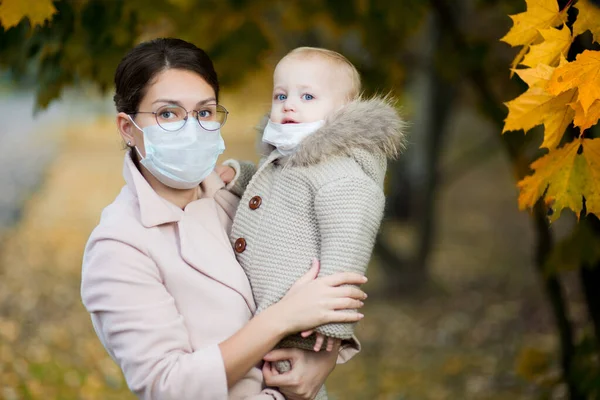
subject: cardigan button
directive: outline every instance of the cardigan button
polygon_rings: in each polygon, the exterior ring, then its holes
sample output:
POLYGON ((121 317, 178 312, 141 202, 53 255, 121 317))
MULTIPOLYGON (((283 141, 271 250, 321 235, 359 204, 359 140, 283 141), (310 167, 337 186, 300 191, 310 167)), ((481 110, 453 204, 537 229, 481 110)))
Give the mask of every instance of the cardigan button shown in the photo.
POLYGON ((249 207, 251 210, 255 210, 259 208, 261 206, 262 202, 262 200, 260 196, 255 196, 251 198, 249 202, 249 207))
POLYGON ((243 238, 239 238, 235 241, 234 248, 237 253, 243 253, 246 248, 246 240, 243 238))

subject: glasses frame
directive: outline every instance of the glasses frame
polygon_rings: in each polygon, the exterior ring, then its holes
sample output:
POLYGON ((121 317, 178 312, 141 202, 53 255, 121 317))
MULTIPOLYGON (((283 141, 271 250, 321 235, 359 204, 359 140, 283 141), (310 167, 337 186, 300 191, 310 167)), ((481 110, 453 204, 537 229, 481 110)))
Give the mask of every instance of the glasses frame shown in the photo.
POLYGON ((182 120, 184 121, 183 125, 179 128, 175 130, 170 130, 163 127, 160 123, 158 119, 158 111, 138 111, 134 114, 153 114, 155 118, 157 124, 163 129, 169 132, 175 132, 179 131, 184 128, 188 121, 189 117, 189 113, 194 112, 197 114, 194 118, 199 124, 202 128, 208 131, 215 131, 220 129, 226 123, 229 112, 225 107, 219 104, 207 104, 207 106, 215 105, 219 110, 219 108, 223 110, 225 115, 223 121, 218 128, 214 129, 209 129, 204 126, 199 118, 199 112, 204 110, 187 110, 179 105, 173 104, 186 112, 186 117, 182 120))

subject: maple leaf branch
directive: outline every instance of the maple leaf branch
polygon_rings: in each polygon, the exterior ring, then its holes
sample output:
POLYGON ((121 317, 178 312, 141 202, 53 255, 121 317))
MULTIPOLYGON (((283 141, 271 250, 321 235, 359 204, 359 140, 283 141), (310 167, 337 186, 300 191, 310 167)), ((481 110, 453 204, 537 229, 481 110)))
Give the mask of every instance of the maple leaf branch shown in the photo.
MULTIPOLYGON (((536 255, 536 265, 552 308, 561 343, 561 352, 563 376, 567 384, 571 400, 578 400, 582 398, 579 394, 576 385, 572 380, 572 358, 574 354, 574 345, 572 329, 565 304, 563 290, 559 279, 556 275, 550 276, 543 275, 543 268, 545 260, 553 246, 553 240, 546 214, 547 209, 541 198, 534 207, 532 216, 537 232, 536 255)), ((464 75, 472 85, 478 94, 489 117, 495 122, 498 127, 502 127, 505 114, 504 110, 499 107, 500 102, 496 98, 483 72, 479 66, 469 62, 465 67, 464 75)), ((452 8, 448 6, 446 0, 430 0, 433 9, 438 15, 443 30, 448 33, 453 45, 460 55, 469 53, 469 47, 456 22, 452 8)), ((501 141, 505 150, 508 154, 516 174, 520 180, 529 173, 529 164, 520 150, 520 144, 510 136, 504 135, 501 141)))
POLYGON ((572 5, 574 0, 569 0, 567 4, 560 10, 560 12, 564 12, 566 10, 572 5))

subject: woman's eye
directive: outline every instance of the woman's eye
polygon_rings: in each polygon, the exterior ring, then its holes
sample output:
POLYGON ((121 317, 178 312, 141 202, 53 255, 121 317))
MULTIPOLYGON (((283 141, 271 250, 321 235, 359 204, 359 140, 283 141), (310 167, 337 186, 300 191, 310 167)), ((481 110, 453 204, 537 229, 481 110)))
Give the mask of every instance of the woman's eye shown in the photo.
POLYGON ((210 118, 212 114, 213 113, 209 110, 202 110, 198 111, 198 116, 203 119, 210 118))
POLYGON ((176 115, 171 111, 163 111, 159 113, 159 117, 162 119, 170 119, 174 117, 176 115))
POLYGON ((314 96, 310 94, 303 94, 302 97, 303 100, 310 100, 314 99, 314 96))
POLYGON ((284 94, 279 94, 275 95, 275 100, 282 101, 286 100, 287 98, 288 97, 284 94))

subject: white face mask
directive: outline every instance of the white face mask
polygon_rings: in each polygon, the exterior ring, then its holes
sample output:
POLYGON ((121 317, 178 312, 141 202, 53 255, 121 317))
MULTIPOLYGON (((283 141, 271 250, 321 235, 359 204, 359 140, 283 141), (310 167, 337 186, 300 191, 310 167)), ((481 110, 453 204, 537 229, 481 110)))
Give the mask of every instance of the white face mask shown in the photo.
POLYGON ((275 123, 269 120, 263 134, 263 142, 270 144, 276 147, 279 152, 285 156, 288 156, 292 154, 296 151, 297 147, 302 140, 316 131, 324 125, 325 121, 323 120, 307 123, 291 123, 283 124, 275 123))
MULTIPOLYGON (((157 125, 148 126, 142 129, 130 118, 134 125, 143 132, 146 156, 142 157, 136 146, 140 158, 140 162, 154 177, 167 186, 177 189, 190 189, 197 186, 214 170, 218 156, 226 149, 219 129, 212 131, 206 130, 195 120, 189 120, 185 123, 184 127, 177 131, 168 131, 157 125)), ((215 124, 215 128, 219 126, 219 122, 202 122, 206 124, 215 124)), ((176 122, 168 125, 180 124, 176 122)))

